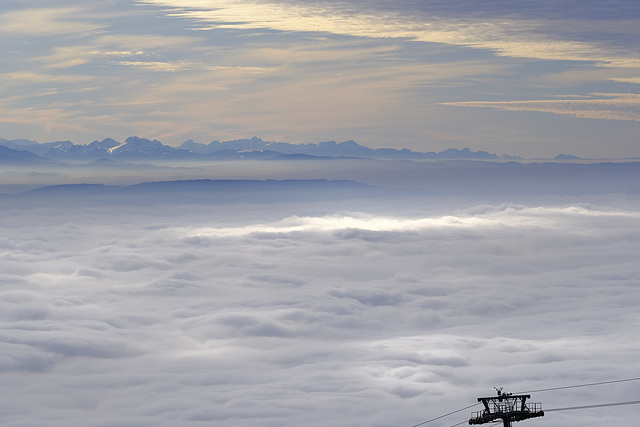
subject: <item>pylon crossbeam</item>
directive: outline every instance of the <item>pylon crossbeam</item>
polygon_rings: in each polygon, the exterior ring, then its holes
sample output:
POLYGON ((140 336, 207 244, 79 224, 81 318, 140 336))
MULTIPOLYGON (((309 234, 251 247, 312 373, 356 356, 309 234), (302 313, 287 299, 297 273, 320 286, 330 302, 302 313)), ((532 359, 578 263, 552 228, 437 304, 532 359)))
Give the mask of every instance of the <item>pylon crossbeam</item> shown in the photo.
POLYGON ((544 416, 541 403, 527 403, 526 400, 531 397, 528 395, 515 395, 503 393, 498 389, 498 395, 494 397, 490 397, 478 398, 478 401, 482 403, 484 407, 484 411, 474 412, 468 423, 472 425, 477 424, 483 424, 502 419, 505 426, 510 426, 511 422, 520 421, 531 418, 544 416))

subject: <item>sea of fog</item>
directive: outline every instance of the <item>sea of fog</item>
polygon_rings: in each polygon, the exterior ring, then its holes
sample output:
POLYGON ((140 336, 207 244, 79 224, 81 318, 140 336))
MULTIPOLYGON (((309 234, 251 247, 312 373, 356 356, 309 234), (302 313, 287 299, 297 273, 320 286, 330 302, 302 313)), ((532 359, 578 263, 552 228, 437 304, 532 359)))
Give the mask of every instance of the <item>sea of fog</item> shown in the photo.
MULTIPOLYGON (((0 418, 4 427, 267 426, 327 426, 408 427, 476 403, 477 397, 494 395, 494 387, 520 392, 639 377, 640 271, 640 198, 637 193, 608 191, 596 193, 585 192, 487 195, 389 191, 373 194, 354 189, 351 196, 295 197, 225 200, 208 197, 181 199, 163 196, 162 189, 142 203, 114 194, 106 201, 67 193, 53 197, 37 193, 0 199, 0 418)), ((640 380, 605 385, 531 393, 533 402, 542 402, 545 409, 638 400, 640 380)), ((638 406, 626 406, 547 412, 544 417, 522 422, 533 427, 635 425, 638 406)), ((425 425, 447 427, 466 422, 477 406, 425 425)))

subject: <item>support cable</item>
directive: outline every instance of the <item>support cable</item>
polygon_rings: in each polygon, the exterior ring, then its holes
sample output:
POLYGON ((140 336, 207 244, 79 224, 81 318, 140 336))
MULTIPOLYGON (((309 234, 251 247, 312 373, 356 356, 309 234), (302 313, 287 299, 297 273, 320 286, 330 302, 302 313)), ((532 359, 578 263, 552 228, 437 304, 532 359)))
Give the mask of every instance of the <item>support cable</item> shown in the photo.
POLYGON ((545 409, 545 412, 572 410, 585 409, 603 407, 619 406, 640 404, 640 400, 636 400, 638 401, 618 402, 602 404, 597 404, 581 406, 570 407, 560 408, 549 409, 545 409))
POLYGON ((616 380, 584 384, 574 385, 551 388, 534 390, 518 392, 518 394, 541 392, 549 391, 566 389, 584 387, 600 385, 617 383, 633 381, 637 381, 640 380, 640 377, 636 378, 633 378, 616 380))
POLYGON ((415 425, 411 427, 416 427, 432 422, 457 413, 462 411, 467 410, 475 406, 479 405, 479 403, 474 404, 460 409, 440 416, 423 422, 415 425))

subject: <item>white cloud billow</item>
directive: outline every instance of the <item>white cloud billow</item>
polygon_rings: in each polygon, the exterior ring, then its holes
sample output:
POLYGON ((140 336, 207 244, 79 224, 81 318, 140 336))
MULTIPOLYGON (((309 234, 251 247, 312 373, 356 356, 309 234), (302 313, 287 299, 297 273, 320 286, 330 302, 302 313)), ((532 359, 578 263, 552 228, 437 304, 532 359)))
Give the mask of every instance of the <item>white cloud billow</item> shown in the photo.
POLYGON ((351 229, 378 232, 412 232, 449 229, 471 229, 497 227, 538 227, 561 228, 580 218, 599 217, 611 218, 615 217, 626 218, 636 218, 638 213, 621 211, 603 211, 582 206, 528 208, 523 206, 491 207, 483 211, 474 210, 473 214, 448 215, 439 217, 413 218, 385 217, 360 213, 353 213, 346 215, 336 215, 321 217, 306 217, 294 216, 285 218, 275 223, 248 225, 240 227, 227 227, 223 228, 209 227, 181 230, 177 230, 178 233, 186 233, 190 237, 198 236, 237 237, 259 233, 282 234, 300 232, 320 233, 342 231, 351 229))

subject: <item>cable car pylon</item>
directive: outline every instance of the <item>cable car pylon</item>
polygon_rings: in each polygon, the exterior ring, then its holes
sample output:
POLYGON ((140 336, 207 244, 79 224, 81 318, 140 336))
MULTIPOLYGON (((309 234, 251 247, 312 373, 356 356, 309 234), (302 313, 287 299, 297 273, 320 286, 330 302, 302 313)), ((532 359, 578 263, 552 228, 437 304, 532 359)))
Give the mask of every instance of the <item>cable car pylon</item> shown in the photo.
POLYGON ((541 403, 528 403, 527 400, 531 395, 514 395, 510 393, 503 393, 501 388, 496 388, 497 396, 491 397, 482 397, 477 400, 483 404, 484 410, 472 413, 472 417, 468 420, 470 425, 483 424, 502 419, 504 427, 511 427, 513 422, 538 417, 544 416, 541 403))

